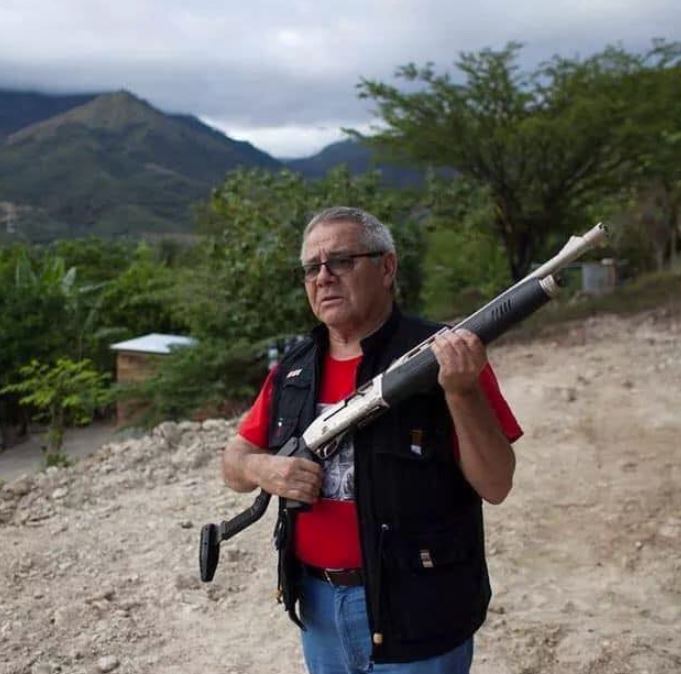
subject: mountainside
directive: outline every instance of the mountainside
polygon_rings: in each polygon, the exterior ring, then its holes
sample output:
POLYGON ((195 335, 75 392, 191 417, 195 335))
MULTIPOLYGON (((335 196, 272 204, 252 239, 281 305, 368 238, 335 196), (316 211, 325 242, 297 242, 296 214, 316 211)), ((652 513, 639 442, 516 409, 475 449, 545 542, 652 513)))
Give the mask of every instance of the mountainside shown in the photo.
POLYGON ((44 120, 86 103, 95 98, 98 94, 68 95, 51 95, 32 92, 5 90, 0 89, 0 139, 27 126, 44 120))
POLYGON ((386 184, 394 186, 411 186, 421 184, 425 173, 421 170, 378 161, 373 150, 355 140, 349 139, 331 144, 312 156, 300 159, 285 160, 285 164, 292 170, 300 172, 307 178, 314 179, 323 177, 327 171, 341 164, 346 164, 353 174, 362 173, 371 170, 379 170, 386 184))
POLYGON ((100 94, 58 95, 0 90, 0 242, 20 239, 43 243, 57 238, 89 235, 112 236, 189 232, 194 228, 193 206, 208 197, 212 188, 220 184, 228 171, 240 166, 277 170, 286 166, 310 179, 320 178, 337 165, 346 164, 354 175, 378 168, 386 185, 405 187, 421 184, 424 171, 378 161, 375 152, 353 139, 334 143, 312 157, 281 162, 247 142, 234 140, 190 115, 163 113, 127 91, 100 94))
POLYGON ((3 215, 9 229, 8 212, 13 219, 12 228, 21 236, 35 240, 48 240, 58 237, 90 234, 111 235, 188 231, 192 226, 191 204, 207 197, 211 189, 221 181, 227 171, 241 165, 275 169, 281 166, 278 161, 247 143, 234 141, 191 116, 164 114, 126 91, 92 97, 83 104, 15 131, 6 137, 0 147, 0 223, 3 215))

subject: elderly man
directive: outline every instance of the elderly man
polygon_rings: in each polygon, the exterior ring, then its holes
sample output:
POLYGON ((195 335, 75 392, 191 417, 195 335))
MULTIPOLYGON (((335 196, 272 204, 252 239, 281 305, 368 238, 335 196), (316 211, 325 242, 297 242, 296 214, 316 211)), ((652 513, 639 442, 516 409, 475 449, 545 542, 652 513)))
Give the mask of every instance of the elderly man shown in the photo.
POLYGON ((500 504, 511 489, 515 460, 510 443, 522 433, 499 390, 481 342, 470 332, 460 331, 436 338, 433 350, 440 365, 438 385, 400 404, 353 434, 325 464, 272 454, 294 434, 300 435, 325 405, 333 404, 388 367, 392 361, 442 327, 401 313, 393 300, 398 260, 391 234, 375 217, 357 208, 334 207, 317 214, 304 231, 301 253, 302 273, 310 306, 321 324, 270 373, 258 397, 223 454, 223 478, 237 492, 260 487, 273 494, 309 504, 310 509, 295 514, 281 508, 276 534, 280 556, 279 581, 283 602, 296 622, 298 604, 305 660, 311 674, 390 673, 469 673, 473 650, 473 635, 483 622, 491 595, 484 553, 482 500, 500 504))

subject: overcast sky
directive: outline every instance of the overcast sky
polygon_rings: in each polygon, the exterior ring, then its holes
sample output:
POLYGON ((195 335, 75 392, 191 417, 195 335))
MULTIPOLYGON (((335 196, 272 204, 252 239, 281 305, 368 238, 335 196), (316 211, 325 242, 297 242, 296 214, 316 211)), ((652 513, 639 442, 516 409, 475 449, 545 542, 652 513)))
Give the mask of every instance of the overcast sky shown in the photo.
POLYGON ((615 41, 630 49, 645 49, 652 37, 681 38, 681 0, 349 0, 333 2, 326 0, 249 0, 236 2, 212 0, 0 0, 0 87, 59 92, 99 91, 126 88, 166 111, 193 113, 237 139, 245 139, 278 157, 306 156, 341 137, 340 126, 364 127, 370 119, 370 103, 356 99, 355 86, 360 77, 389 79, 398 64, 432 61, 446 69, 460 51, 502 46, 511 39, 527 44, 522 57, 530 65, 557 52, 566 56, 588 55, 615 41))

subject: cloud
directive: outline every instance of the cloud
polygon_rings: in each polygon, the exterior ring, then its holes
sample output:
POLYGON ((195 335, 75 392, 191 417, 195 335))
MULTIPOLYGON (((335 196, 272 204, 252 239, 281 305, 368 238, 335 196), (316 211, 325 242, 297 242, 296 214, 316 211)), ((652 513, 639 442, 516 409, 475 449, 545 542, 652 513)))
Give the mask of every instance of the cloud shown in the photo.
POLYGON ((98 0, 4 0, 0 7, 0 86, 59 91, 96 91, 126 88, 167 111, 188 112, 217 122, 223 130, 265 140, 264 149, 293 146, 298 136, 302 153, 333 135, 336 128, 367 123, 370 105, 355 96, 355 86, 362 76, 388 79, 400 63, 433 61, 444 68, 450 65, 459 51, 501 46, 511 39, 527 43, 524 58, 533 62, 557 52, 567 55, 588 54, 618 40, 633 49, 643 49, 654 35, 673 38, 672 27, 681 25, 681 4, 676 0, 554 0, 548 3, 537 0, 478 0, 474 3, 456 3, 446 0, 348 0, 342 4, 321 0, 222 2, 215 0, 119 0, 115 3, 98 0))
POLYGON ((268 152, 279 158, 291 158, 310 155, 329 144, 345 139, 338 125, 329 127, 320 127, 300 125, 278 125, 270 127, 249 127, 241 128, 231 123, 226 123, 216 119, 203 118, 204 122, 217 128, 229 127, 229 135, 236 140, 246 140, 260 148, 268 148, 268 152))

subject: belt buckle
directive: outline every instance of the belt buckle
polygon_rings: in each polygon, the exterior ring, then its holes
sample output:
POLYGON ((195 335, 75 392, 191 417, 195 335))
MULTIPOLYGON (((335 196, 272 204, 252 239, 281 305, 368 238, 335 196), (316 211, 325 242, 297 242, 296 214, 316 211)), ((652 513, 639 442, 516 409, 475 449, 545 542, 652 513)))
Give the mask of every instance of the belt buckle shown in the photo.
POLYGON ((338 574, 343 572, 346 569, 338 568, 325 568, 323 571, 324 579, 330 584, 335 587, 342 585, 342 582, 338 582, 338 574))

